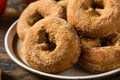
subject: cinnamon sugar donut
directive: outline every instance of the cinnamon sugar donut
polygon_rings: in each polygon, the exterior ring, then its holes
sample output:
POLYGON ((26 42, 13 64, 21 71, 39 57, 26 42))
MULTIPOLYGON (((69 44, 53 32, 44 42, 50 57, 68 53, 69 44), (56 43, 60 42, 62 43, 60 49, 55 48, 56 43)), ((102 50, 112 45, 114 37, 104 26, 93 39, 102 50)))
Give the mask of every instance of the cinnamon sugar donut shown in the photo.
POLYGON ((24 38, 29 28, 33 26, 37 21, 46 17, 49 16, 62 17, 60 18, 64 17, 63 12, 64 14, 64 11, 62 7, 62 6, 59 5, 55 2, 57 1, 49 0, 41 0, 34 2, 29 5, 23 12, 20 17, 18 21, 17 28, 17 32, 20 39, 24 40, 24 38))
POLYGON ((50 17, 46 18, 37 22, 38 23, 34 24, 32 28, 30 28, 30 29, 25 37, 24 44, 24 51, 23 56, 25 56, 25 58, 28 64, 32 67, 38 70, 49 73, 55 73, 63 71, 69 68, 74 65, 77 61, 80 54, 80 45, 79 38, 76 32, 72 26, 68 24, 65 20, 59 18, 55 18, 50 17))
POLYGON ((106 37, 106 38, 99 40, 101 39, 92 39, 86 40, 88 39, 83 39, 81 40, 82 48, 83 48, 82 51, 81 55, 78 62, 79 62, 79 63, 82 67, 88 71, 93 72, 104 72, 112 70, 118 68, 120 68, 120 36, 116 35, 118 34, 113 34, 109 36, 106 37))
POLYGON ((120 0, 70 0, 69 5, 68 3, 67 14, 67 18, 69 22, 73 25, 75 25, 76 29, 78 30, 79 34, 81 34, 88 37, 95 38, 99 38, 104 37, 115 32, 118 28, 118 25, 120 25, 120 0))

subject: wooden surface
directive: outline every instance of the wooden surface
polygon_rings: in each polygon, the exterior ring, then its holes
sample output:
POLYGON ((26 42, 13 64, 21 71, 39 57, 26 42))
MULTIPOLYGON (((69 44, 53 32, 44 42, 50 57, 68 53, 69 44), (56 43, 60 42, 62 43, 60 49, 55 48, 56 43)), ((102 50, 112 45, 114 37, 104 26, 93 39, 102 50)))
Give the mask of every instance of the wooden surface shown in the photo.
MULTIPOLYGON (((19 16, 22 11, 26 6, 26 4, 20 4, 22 3, 18 0, 7 0, 9 1, 8 4, 7 8, 3 16, 1 17, 0 18, 0 68, 2 71, 2 80, 51 80, 49 79, 44 79, 38 75, 25 70, 12 61, 8 55, 7 54, 5 50, 4 43, 4 39, 6 32, 10 26, 14 21, 18 19, 19 16)), ((113 75, 106 78, 100 79, 99 80, 120 80, 120 73, 113 75)), ((99 79, 95 79, 97 80, 99 79)))
POLYGON ((0 80, 1 80, 1 69, 0 71, 0 80))

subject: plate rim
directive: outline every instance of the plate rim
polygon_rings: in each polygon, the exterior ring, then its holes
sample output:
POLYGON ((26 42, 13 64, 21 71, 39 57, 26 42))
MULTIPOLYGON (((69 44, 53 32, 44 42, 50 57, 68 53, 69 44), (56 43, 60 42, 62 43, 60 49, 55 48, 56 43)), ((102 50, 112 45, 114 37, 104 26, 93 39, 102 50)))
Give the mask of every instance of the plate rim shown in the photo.
MULTIPOLYGON (((91 79, 100 78, 114 74, 120 72, 120 68, 110 71, 98 74, 87 76, 65 76, 52 74, 39 71, 32 68, 26 65, 17 59, 16 56, 13 56, 9 48, 8 44, 8 40, 9 34, 13 28, 14 29, 16 26, 15 25, 17 24, 18 20, 16 20, 10 27, 7 31, 5 36, 4 41, 5 49, 10 58, 17 64, 23 68, 34 73, 38 74, 42 76, 51 77, 49 78, 63 79, 67 79, 71 80, 72 79, 73 80, 82 79, 86 80, 84 79, 91 79)), ((16 31, 15 34, 17 34, 16 31)))

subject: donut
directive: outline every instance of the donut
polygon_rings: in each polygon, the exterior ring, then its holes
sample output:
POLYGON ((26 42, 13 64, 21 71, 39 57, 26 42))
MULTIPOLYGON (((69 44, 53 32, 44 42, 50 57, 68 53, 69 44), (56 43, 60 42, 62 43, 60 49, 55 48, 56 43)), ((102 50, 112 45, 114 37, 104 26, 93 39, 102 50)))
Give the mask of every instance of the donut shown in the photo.
POLYGON ((120 68, 120 36, 116 34, 111 34, 113 35, 110 35, 106 37, 103 39, 104 38, 100 39, 87 39, 85 38, 81 39, 82 51, 79 59, 78 62, 82 68, 88 71, 98 73, 110 71, 115 69, 120 68))
POLYGON ((63 15, 64 11, 64 8, 63 10, 62 6, 59 5, 55 2, 57 1, 49 0, 38 0, 40 1, 36 1, 30 4, 23 12, 20 17, 18 21, 17 27, 17 31, 18 35, 21 40, 24 40, 24 38, 26 34, 30 27, 31 27, 38 21, 46 17, 50 16, 61 17, 61 18, 65 16, 63 15))
POLYGON ((95 38, 101 38, 109 35, 115 32, 119 27, 118 25, 120 25, 120 0, 70 0, 67 8, 67 19, 70 24, 74 25, 77 30, 79 35, 81 35, 81 33, 84 37, 95 38))
POLYGON ((26 61, 29 65, 30 66, 35 69, 41 71, 49 73, 55 73, 63 71, 70 68, 71 67, 77 62, 81 51, 80 47, 80 43, 79 38, 77 34, 77 33, 73 27, 64 20, 56 17, 48 17, 46 18, 41 20, 35 23, 29 30, 25 37, 23 48, 24 50, 23 55, 26 60, 26 61))

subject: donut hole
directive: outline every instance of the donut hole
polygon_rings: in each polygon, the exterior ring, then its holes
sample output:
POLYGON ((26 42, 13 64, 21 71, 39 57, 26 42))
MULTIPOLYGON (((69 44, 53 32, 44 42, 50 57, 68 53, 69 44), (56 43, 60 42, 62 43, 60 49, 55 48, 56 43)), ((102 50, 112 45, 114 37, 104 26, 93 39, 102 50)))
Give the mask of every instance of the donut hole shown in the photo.
POLYGON ((40 30, 38 33, 39 39, 38 39, 37 43, 41 45, 41 49, 43 50, 47 50, 52 51, 56 48, 56 44, 52 41, 50 39, 49 33, 45 32, 47 31, 43 29, 44 30, 40 30))
POLYGON ((52 51, 56 48, 56 44, 52 41, 51 42, 50 37, 48 33, 46 31, 45 36, 47 40, 48 48, 48 50, 52 51))
POLYGON ((104 5, 102 1, 101 3, 99 2, 94 2, 92 5, 93 9, 96 10, 96 8, 103 9, 104 9, 104 5))
POLYGON ((98 14, 96 15, 101 16, 101 14, 95 9, 104 9, 104 4, 101 2, 102 3, 98 2, 94 2, 92 5, 92 7, 95 12, 95 14, 98 14))
POLYGON ((108 36, 100 39, 101 45, 102 47, 115 45, 115 44, 118 40, 117 36, 119 35, 116 34, 112 34, 108 36))
POLYGON ((48 49, 48 50, 52 51, 56 48, 56 44, 54 42, 50 42, 48 49))
POLYGON ((28 25, 32 26, 38 21, 40 21, 38 20, 45 18, 39 13, 37 12, 35 13, 29 17, 28 21, 28 25))
POLYGON ((62 5, 63 11, 63 19, 67 20, 67 11, 65 7, 63 6, 62 5))
POLYGON ((57 2, 62 1, 60 0, 54 0, 57 2))

